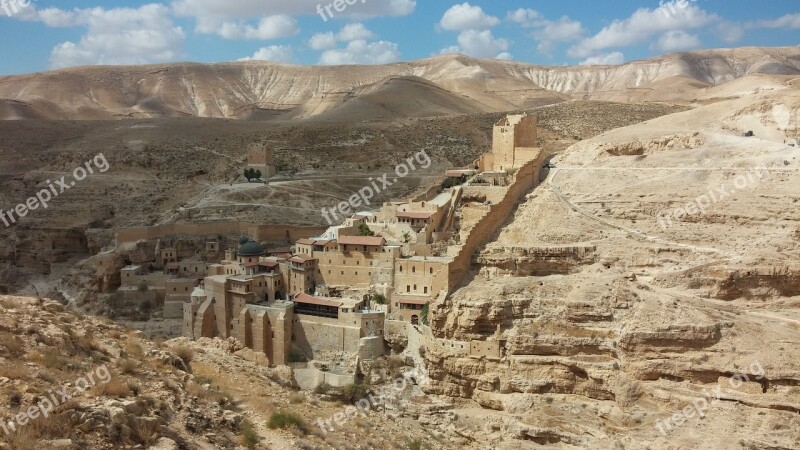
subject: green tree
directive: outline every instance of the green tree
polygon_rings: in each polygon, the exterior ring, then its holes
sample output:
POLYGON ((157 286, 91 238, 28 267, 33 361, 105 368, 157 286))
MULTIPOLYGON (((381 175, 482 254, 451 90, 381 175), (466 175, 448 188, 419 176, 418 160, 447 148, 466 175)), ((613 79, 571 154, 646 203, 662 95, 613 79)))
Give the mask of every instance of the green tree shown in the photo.
POLYGON ((422 307, 420 314, 420 320, 423 325, 429 325, 428 317, 429 313, 429 306, 430 305, 426 304, 422 307))
POLYGON ((373 292, 372 299, 374 303, 382 305, 386 303, 386 297, 383 295, 379 293, 374 293, 373 292))
POLYGON ((248 169, 245 169, 243 174, 244 176, 247 180, 249 183, 254 177, 254 169, 250 168, 246 168, 248 169))
POLYGON ((361 223, 358 228, 361 236, 374 236, 374 234, 366 223, 361 223))

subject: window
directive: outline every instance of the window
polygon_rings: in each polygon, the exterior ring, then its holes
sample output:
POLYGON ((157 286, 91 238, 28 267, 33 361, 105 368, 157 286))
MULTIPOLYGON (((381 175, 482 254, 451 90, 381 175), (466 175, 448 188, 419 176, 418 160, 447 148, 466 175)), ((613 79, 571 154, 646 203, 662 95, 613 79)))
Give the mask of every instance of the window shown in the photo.
POLYGON ((426 287, 428 286, 424 287, 424 293, 427 294, 428 292, 428 287, 426 287))
POLYGON ((415 293, 417 290, 417 285, 416 284, 413 286, 414 288, 415 293))
POLYGON ((429 270, 430 275, 431 274, 433 273, 433 269, 431 267, 429 270))
POLYGON ((407 293, 410 292, 410 285, 407 285, 407 293))
POLYGON ((415 273, 415 266, 412 266, 412 273, 415 273))

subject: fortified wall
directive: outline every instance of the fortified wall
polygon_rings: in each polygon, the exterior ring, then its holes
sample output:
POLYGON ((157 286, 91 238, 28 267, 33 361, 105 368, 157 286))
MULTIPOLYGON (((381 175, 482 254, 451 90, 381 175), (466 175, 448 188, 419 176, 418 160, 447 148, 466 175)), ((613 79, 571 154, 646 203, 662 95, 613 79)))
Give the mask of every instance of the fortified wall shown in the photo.
POLYGON ((471 269, 473 257, 482 247, 486 245, 527 193, 538 184, 540 170, 546 155, 540 148, 535 157, 517 170, 505 196, 499 202, 489 205, 482 216, 472 228, 449 266, 448 286, 450 293, 455 289, 471 269))
POLYGON ((258 241, 265 241, 290 244, 299 239, 306 238, 324 233, 327 227, 304 227, 273 225, 260 225, 244 222, 216 222, 212 223, 192 224, 166 224, 147 227, 137 227, 119 228, 116 233, 116 241, 118 248, 121 244, 134 243, 141 240, 153 240, 169 236, 182 235, 200 236, 205 235, 231 235, 238 236, 247 235, 258 241))

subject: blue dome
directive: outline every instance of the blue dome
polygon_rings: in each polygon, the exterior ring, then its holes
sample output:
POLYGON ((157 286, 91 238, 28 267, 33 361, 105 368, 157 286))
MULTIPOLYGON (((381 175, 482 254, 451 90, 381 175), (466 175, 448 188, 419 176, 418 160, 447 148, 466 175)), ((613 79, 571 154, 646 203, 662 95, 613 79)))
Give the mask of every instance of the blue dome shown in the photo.
POLYGON ((266 255, 266 251, 264 247, 258 243, 252 240, 249 240, 241 245, 238 251, 237 256, 242 257, 247 257, 262 256, 266 255))

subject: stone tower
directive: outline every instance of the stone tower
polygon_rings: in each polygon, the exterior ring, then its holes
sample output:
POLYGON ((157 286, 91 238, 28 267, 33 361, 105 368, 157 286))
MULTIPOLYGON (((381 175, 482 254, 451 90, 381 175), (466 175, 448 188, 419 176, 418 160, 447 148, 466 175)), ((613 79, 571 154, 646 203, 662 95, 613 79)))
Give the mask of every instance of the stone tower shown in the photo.
POLYGON ((272 149, 266 145, 253 143, 248 146, 247 151, 247 168, 252 168, 262 171, 262 178, 268 178, 275 175, 276 171, 272 149))

